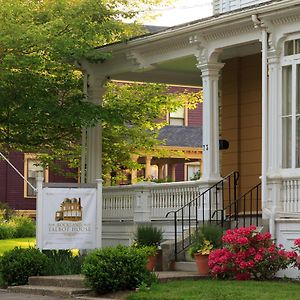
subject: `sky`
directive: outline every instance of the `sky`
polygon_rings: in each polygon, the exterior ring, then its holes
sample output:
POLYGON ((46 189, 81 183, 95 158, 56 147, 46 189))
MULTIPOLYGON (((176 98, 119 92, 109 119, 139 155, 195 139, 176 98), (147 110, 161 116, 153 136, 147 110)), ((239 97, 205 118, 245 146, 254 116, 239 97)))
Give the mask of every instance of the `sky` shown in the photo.
POLYGON ((203 18, 212 15, 212 0, 174 0, 174 2, 171 6, 157 10, 157 13, 161 14, 161 16, 152 21, 148 22, 148 25, 167 26, 172 26, 180 24, 194 20, 203 18))

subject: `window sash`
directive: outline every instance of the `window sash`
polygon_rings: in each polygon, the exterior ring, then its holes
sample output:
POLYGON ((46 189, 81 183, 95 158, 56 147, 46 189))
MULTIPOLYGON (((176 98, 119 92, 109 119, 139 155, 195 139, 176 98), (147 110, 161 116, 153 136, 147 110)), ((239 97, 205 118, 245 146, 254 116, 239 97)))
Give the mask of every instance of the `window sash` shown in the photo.
POLYGON ((290 61, 286 61, 282 68, 282 111, 281 115, 282 125, 282 168, 300 168, 300 63, 299 59, 290 59, 290 61))

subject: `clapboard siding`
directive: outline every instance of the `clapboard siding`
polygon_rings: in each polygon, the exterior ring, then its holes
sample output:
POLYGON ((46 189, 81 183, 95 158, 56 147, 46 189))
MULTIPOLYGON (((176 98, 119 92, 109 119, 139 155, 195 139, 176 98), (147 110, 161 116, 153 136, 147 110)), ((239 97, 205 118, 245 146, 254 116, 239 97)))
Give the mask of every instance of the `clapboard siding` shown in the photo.
POLYGON ((244 8, 249 6, 258 4, 266 2, 268 2, 271 0, 214 0, 213 5, 213 13, 216 14, 222 13, 230 11, 237 9, 244 8))

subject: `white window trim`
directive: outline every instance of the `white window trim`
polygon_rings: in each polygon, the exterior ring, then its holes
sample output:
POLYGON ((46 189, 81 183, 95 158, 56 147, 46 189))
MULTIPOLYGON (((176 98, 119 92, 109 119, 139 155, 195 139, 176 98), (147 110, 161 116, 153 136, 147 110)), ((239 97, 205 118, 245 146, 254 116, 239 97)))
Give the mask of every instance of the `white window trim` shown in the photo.
POLYGON ((199 166, 200 171, 201 173, 201 164, 199 160, 199 162, 195 161, 196 162, 189 162, 184 164, 184 179, 185 181, 189 181, 188 174, 188 166, 199 166))
MULTIPOLYGON (((185 107, 184 108, 183 124, 183 126, 188 126, 188 115, 189 109, 185 107)), ((166 119, 167 123, 171 126, 173 125, 170 124, 170 120, 171 118, 170 113, 168 113, 166 119)), ((180 119, 182 118, 177 118, 180 119)))
MULTIPOLYGON (((281 165, 283 169, 299 169, 300 166, 296 168, 296 121, 298 114, 296 114, 296 103, 297 99, 296 90, 296 66, 300 64, 300 54, 296 54, 284 56, 284 44, 283 46, 282 57, 281 61, 280 76, 281 80, 280 81, 281 101, 280 110, 280 130, 281 134, 280 135, 281 145, 280 149, 281 165), (291 167, 283 167, 283 141, 282 137, 283 133, 283 110, 282 112, 283 105, 283 67, 292 65, 292 108, 291 112, 292 124, 292 142, 291 147, 292 151, 291 156, 291 167)), ((287 40, 285 42, 299 38, 300 37, 292 36, 287 40)))
MULTIPOLYGON (((25 153, 24 156, 24 176, 27 181, 28 175, 28 160, 38 160, 37 158, 37 154, 29 153, 25 153)), ((28 193, 28 184, 24 179, 24 198, 29 199, 36 198, 36 196, 29 196, 28 193)), ((49 171, 47 167, 45 170, 44 168, 44 182, 48 182, 49 180, 49 171)))

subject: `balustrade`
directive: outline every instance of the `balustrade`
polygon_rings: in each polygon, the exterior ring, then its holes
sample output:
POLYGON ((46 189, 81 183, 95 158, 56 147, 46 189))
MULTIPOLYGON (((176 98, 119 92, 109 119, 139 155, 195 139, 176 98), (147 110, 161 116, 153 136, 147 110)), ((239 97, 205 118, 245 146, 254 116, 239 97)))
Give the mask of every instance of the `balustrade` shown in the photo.
POLYGON ((144 213, 148 213, 148 209, 150 206, 149 217, 152 220, 164 220, 167 212, 182 207, 196 197, 199 191, 200 184, 197 180, 190 182, 163 183, 159 184, 151 183, 145 183, 127 186, 103 187, 103 220, 135 220, 134 216, 137 210, 141 213, 144 206, 144 213), (150 203, 140 203, 148 201, 150 203))
POLYGON ((282 180, 282 188, 283 208, 284 212, 289 213, 291 213, 300 212, 300 178, 291 178, 287 179, 282 180))

